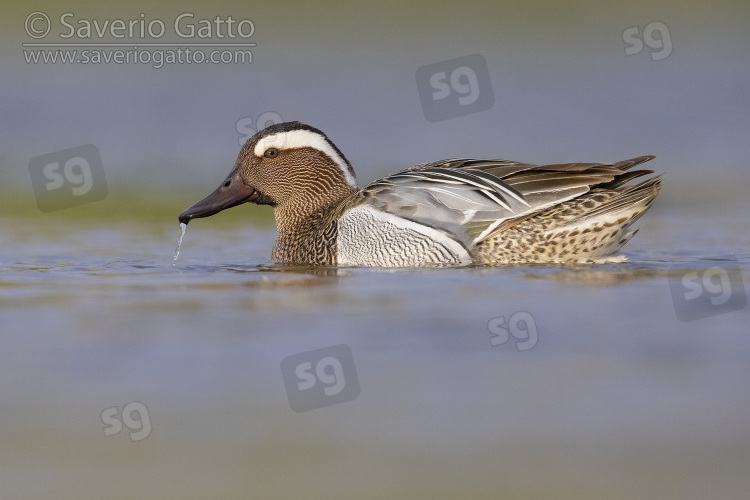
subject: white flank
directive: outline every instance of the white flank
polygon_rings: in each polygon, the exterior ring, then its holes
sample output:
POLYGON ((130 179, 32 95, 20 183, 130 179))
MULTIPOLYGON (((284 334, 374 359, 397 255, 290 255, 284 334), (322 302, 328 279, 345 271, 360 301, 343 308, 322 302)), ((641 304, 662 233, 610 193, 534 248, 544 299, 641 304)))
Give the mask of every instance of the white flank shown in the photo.
MULTIPOLYGON (((395 266, 405 265, 392 263, 387 253, 392 252, 393 261, 413 259, 417 262, 405 264, 407 266, 424 265, 419 256, 410 253, 414 250, 394 242, 393 246, 377 249, 371 248, 372 240, 376 240, 384 246, 393 240, 393 233, 387 229, 390 224, 398 229, 420 234, 442 247, 457 258, 459 265, 466 265, 471 263, 472 259, 465 247, 455 240, 439 230, 402 218, 390 213, 383 212, 369 205, 361 205, 347 211, 339 220, 338 261, 339 265, 363 265, 358 259, 352 259, 352 255, 361 252, 363 248, 372 252, 372 262, 368 262, 364 265, 395 266), (352 231, 351 239, 360 241, 344 242, 342 236, 341 231, 352 231), (361 237, 362 233, 367 233, 368 237, 361 237)), ((431 262, 436 265, 441 262, 431 262)))
POLYGON ((357 184, 355 179, 349 171, 346 163, 343 159, 329 143, 325 138, 318 134, 308 130, 300 129, 270 135, 265 137, 258 142, 255 147, 254 152, 256 156, 261 157, 267 149, 273 147, 281 150, 306 147, 310 147, 318 150, 326 154, 337 164, 344 174, 347 181, 353 188, 357 188, 357 184))
POLYGON ((382 212, 372 207, 365 206, 370 210, 385 221, 390 223, 400 228, 414 231, 422 234, 439 243, 459 258, 462 264, 470 264, 472 261, 471 257, 463 245, 448 236, 444 233, 435 229, 397 216, 393 214, 382 212))

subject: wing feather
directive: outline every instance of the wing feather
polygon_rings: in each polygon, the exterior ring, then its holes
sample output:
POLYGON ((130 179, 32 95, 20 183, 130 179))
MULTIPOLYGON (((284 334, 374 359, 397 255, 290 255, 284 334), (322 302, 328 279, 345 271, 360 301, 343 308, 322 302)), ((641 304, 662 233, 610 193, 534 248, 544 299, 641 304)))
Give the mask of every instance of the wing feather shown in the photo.
POLYGON ((649 160, 654 156, 642 156, 612 164, 602 163, 577 163, 538 165, 502 160, 450 159, 422 164, 397 172, 367 185, 359 193, 360 201, 401 217, 442 230, 467 245, 475 244, 500 228, 514 224, 514 219, 525 219, 549 207, 582 195, 596 188, 611 189, 622 185, 635 178, 652 172, 647 170, 625 171, 649 160))

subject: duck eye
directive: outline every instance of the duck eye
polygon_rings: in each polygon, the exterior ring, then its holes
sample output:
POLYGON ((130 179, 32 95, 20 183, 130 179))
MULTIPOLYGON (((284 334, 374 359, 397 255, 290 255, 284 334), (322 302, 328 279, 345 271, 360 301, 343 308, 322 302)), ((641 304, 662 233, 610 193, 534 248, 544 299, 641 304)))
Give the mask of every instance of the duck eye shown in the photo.
POLYGON ((276 148, 271 147, 273 148, 268 148, 264 153, 264 157, 269 158, 274 158, 278 156, 279 152, 280 151, 276 148))

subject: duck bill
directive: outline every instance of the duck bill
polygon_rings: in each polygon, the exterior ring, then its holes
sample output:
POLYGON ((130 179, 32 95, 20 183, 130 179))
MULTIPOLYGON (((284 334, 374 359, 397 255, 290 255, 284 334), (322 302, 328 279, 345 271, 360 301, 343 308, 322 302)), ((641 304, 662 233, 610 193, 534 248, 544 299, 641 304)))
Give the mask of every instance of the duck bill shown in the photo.
POLYGON ((201 218, 213 215, 221 211, 247 202, 251 202, 257 199, 259 195, 257 191, 244 183, 238 171, 233 171, 217 189, 212 193, 183 211, 179 216, 179 221, 186 224, 195 218, 201 218))

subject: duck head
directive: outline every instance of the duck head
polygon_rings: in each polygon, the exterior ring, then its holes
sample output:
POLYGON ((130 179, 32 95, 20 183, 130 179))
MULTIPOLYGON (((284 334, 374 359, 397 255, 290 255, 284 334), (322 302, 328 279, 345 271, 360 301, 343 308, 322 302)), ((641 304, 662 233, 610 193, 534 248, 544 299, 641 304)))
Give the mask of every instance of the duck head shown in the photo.
POLYGON ((269 126, 251 137, 241 149, 234 167, 227 177, 215 191, 179 214, 179 221, 186 224, 195 218, 207 217, 229 208, 248 202, 274 206, 278 231, 350 194, 357 188, 354 172, 349 162, 337 147, 319 129, 297 122, 287 122, 269 126))

